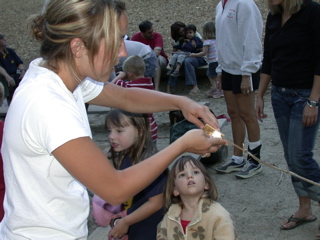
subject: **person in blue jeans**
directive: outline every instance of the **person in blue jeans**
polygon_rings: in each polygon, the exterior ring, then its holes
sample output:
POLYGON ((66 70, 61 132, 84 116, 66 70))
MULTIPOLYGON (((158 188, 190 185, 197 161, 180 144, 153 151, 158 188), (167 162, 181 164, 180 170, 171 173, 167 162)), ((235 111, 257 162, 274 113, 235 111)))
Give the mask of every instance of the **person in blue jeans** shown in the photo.
MULTIPOLYGON (((264 104, 263 97, 271 80, 272 85, 271 92, 271 101, 281 140, 284 150, 284 155, 290 171, 320 184, 320 168, 313 156, 313 150, 319 126, 320 71, 320 4, 316 3, 311 0, 298 0, 294 3, 290 0, 269 1, 268 5, 270 12, 267 18, 265 31, 264 54, 259 90, 257 95, 256 108, 257 118, 261 121, 267 116, 264 112, 264 104)), ((299 209, 289 218, 282 222, 280 228, 284 230, 290 230, 302 224, 311 222, 316 220, 311 208, 311 200, 320 202, 320 187, 292 177, 292 183, 299 200, 299 209)), ((318 228, 317 238, 320 238, 320 233, 318 228)))
MULTIPOLYGON (((189 95, 193 95, 199 92, 200 91, 198 87, 196 73, 195 69, 199 67, 207 64, 203 57, 187 57, 184 61, 182 68, 184 68, 185 74, 185 85, 190 86, 192 86, 192 88, 189 94, 189 95)), ((174 89, 177 87, 178 77, 176 76, 170 76, 168 82, 168 87, 167 92, 170 93, 174 93, 174 89)))

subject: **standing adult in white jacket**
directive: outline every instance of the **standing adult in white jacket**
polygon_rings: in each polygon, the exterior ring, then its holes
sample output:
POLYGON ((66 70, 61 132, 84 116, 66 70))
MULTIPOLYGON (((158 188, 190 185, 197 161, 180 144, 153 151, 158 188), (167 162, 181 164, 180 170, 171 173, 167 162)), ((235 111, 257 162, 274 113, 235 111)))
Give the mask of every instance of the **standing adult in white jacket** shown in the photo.
MULTIPOLYGON (((247 132, 248 136, 248 151, 259 158, 261 146, 259 125, 255 115, 255 90, 257 90, 259 85, 260 75, 259 70, 261 65, 262 55, 262 39, 263 23, 261 14, 257 6, 253 0, 221 0, 216 9, 216 35, 219 64, 217 71, 224 94, 228 112, 231 119, 233 138, 235 144, 242 146, 247 132)), ((232 159, 223 165, 215 169, 219 172, 226 173, 237 171, 241 171, 235 175, 239 178, 248 178, 262 171, 261 165, 250 156, 247 157, 247 161, 245 161, 241 150, 234 148, 232 159)))

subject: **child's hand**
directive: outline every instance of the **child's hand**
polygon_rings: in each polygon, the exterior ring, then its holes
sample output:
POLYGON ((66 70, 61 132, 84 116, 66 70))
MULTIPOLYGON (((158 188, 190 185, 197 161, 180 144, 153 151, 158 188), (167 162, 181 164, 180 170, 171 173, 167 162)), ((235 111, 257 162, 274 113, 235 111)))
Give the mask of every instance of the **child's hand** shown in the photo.
POLYGON ((125 79, 126 77, 126 73, 122 71, 118 71, 120 72, 117 72, 117 78, 120 79, 125 79))
POLYGON ((185 152, 191 152, 197 154, 204 155, 207 153, 212 153, 218 151, 218 150, 221 146, 222 145, 226 145, 227 141, 223 139, 210 137, 204 133, 204 131, 199 129, 195 129, 189 131, 180 138, 182 142, 182 144, 186 147, 185 152))
POLYGON ((116 239, 120 239, 127 234, 129 226, 126 222, 125 219, 126 218, 122 218, 118 220, 117 219, 115 226, 110 230, 109 235, 110 236, 116 239))

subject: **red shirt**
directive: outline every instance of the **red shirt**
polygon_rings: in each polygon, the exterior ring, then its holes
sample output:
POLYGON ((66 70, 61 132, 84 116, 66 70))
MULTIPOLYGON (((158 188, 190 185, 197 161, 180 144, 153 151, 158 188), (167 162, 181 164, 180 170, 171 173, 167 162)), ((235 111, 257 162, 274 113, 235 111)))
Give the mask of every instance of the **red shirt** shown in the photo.
POLYGON ((191 221, 180 220, 184 233, 185 235, 186 231, 186 228, 191 221))
POLYGON ((131 39, 133 41, 141 42, 142 43, 150 46, 153 50, 157 47, 161 47, 162 51, 161 49, 160 55, 164 57, 168 62, 168 58, 163 49, 163 39, 161 35, 162 34, 156 33, 158 32, 153 32, 153 37, 150 39, 146 39, 142 36, 141 32, 137 32, 139 33, 134 34, 131 39))

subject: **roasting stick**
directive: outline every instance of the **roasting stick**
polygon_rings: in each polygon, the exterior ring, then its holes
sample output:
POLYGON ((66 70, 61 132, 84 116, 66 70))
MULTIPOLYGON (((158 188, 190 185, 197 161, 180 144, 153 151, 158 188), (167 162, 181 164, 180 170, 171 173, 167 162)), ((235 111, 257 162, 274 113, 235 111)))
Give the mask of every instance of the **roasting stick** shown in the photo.
MULTIPOLYGON (((235 147, 246 153, 250 156, 255 160, 262 164, 267 166, 295 177, 312 184, 318 186, 320 186, 320 184, 318 183, 303 177, 291 171, 282 169, 275 166, 271 164, 265 162, 261 160, 254 155, 250 153, 247 149, 242 148, 225 138, 224 138, 226 141, 235 147)), ((221 137, 222 137, 226 136, 214 128, 207 124, 206 124, 203 130, 204 130, 206 134, 216 137, 217 135, 221 137)))

